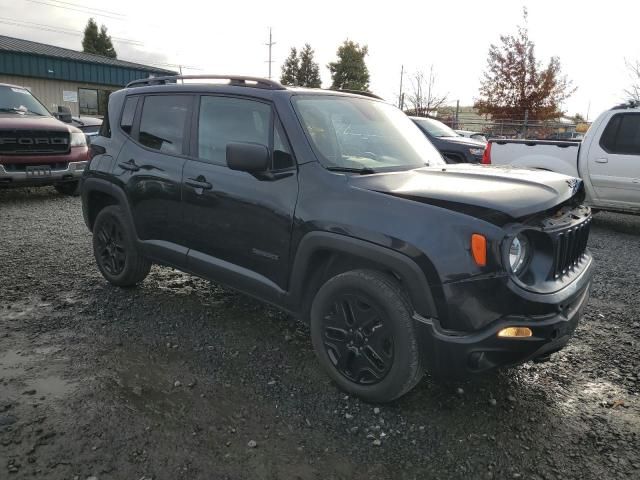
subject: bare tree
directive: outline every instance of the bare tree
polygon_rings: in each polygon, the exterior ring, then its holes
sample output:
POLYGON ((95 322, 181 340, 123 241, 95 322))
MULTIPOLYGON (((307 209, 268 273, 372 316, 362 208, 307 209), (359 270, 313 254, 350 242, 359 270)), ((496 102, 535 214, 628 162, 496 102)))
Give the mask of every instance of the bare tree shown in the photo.
POLYGON ((625 60, 626 65, 632 82, 629 88, 624 91, 626 97, 630 100, 640 102, 640 60, 631 61, 629 60, 625 60))
POLYGON ((416 116, 426 116, 431 114, 446 103, 448 94, 439 94, 436 90, 436 81, 437 77, 432 64, 427 75, 422 71, 417 71, 410 79, 411 89, 410 93, 406 97, 416 116))

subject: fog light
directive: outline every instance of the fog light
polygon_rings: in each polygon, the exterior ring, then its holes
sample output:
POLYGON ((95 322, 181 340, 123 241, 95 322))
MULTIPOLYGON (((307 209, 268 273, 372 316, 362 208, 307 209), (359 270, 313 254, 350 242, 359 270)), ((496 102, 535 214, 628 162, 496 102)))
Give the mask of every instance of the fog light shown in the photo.
POLYGON ((498 337, 507 337, 511 338, 518 337, 522 338, 523 337, 532 337, 532 330, 527 327, 508 327, 503 329, 498 332, 498 337))

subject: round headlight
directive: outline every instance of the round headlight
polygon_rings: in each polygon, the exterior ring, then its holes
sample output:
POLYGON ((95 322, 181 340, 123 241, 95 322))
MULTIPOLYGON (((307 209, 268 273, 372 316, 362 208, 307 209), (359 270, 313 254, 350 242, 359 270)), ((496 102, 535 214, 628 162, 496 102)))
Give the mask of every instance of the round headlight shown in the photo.
POLYGON ((516 275, 520 273, 526 264, 530 253, 530 244, 526 236, 522 234, 518 234, 513 240, 510 246, 509 253, 509 259, 511 270, 516 275))

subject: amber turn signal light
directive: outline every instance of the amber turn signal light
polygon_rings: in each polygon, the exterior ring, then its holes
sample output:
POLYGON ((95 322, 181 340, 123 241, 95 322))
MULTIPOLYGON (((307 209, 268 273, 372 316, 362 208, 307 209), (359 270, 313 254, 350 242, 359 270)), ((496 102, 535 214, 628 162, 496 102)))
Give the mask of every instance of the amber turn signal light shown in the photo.
POLYGON ((473 234, 471 237, 471 249, 473 258, 475 262, 478 266, 486 266, 487 260, 487 243, 486 239, 483 235, 477 234, 473 234))
POLYGON ((508 327, 503 329, 498 332, 498 337, 504 337, 513 338, 520 337, 518 338, 528 337, 532 337, 532 330, 527 327, 508 327))

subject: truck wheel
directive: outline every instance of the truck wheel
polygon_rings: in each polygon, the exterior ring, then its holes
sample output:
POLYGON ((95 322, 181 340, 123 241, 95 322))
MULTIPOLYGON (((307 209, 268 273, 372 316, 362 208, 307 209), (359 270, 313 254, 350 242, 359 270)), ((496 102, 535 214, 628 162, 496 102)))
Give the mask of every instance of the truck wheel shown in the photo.
POLYGON ((368 270, 354 270, 334 276, 322 286, 312 302, 310 320, 312 342, 318 359, 333 380, 344 390, 370 402, 389 402, 403 395, 415 386, 423 376, 424 370, 421 360, 421 353, 412 317, 413 310, 400 286, 396 280, 380 272, 368 270))
POLYGON ((73 182, 68 182, 56 185, 54 187, 58 192, 64 195, 71 196, 78 196, 80 193, 80 181, 75 181, 73 182))
POLYGON ((141 255, 135 243, 132 233, 128 228, 123 212, 118 206, 109 206, 100 211, 95 221, 93 229, 93 246, 94 254, 99 270, 106 280, 115 285, 123 287, 133 286, 144 280, 150 271, 151 262, 141 255))

